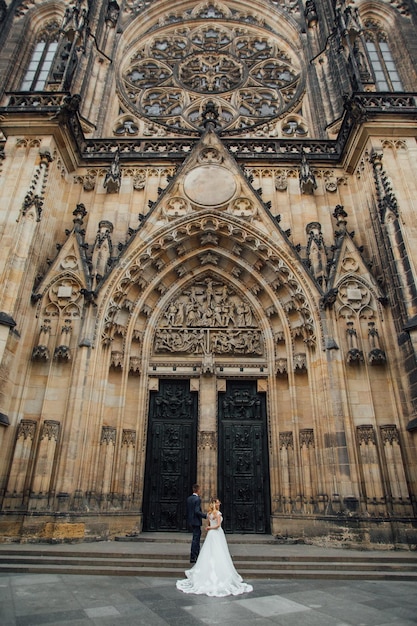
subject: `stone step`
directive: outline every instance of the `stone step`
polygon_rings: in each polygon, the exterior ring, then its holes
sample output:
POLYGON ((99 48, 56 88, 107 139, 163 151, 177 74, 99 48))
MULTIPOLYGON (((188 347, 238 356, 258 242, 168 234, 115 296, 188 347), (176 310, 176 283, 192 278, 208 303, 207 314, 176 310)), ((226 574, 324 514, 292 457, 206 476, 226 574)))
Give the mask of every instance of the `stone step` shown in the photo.
MULTIPOLYGON (((92 566, 100 564, 105 567, 147 567, 162 568, 176 566, 183 568, 191 567, 186 559, 180 555, 171 555, 141 554, 129 555, 107 554, 103 555, 87 554, 70 555, 66 553, 58 553, 50 554, 46 553, 22 552, 17 553, 0 551, 0 570, 5 565, 19 564, 36 565, 41 558, 42 562, 49 565, 79 565, 92 566)), ((351 569, 388 571, 392 570, 417 571, 417 561, 413 559, 379 559, 375 557, 370 560, 359 557, 343 560, 332 557, 326 558, 298 557, 294 558, 286 557, 282 558, 278 557, 269 558, 264 556, 250 556, 236 555, 233 559, 235 563, 239 563, 239 567, 262 567, 266 569, 322 569, 337 568, 346 571, 351 569)))
MULTIPOLYGON (((183 548, 165 540, 155 543, 151 542, 137 543, 132 551, 125 546, 124 550, 117 551, 113 542, 101 544, 53 545, 0 545, 0 573, 57 573, 99 575, 171 577, 183 578, 185 570, 190 568, 187 558, 188 546, 183 548)), ((235 544, 230 541, 230 550, 239 572, 245 579, 318 578, 380 580, 402 580, 417 581, 417 555, 409 552, 357 552, 353 554, 346 550, 329 553, 324 549, 308 553, 309 547, 297 546, 298 552, 293 554, 279 554, 284 550, 278 546, 270 549, 241 541, 235 544)))
MULTIPOLYGON (((37 559, 43 558, 64 560, 78 558, 84 561, 88 559, 96 560, 135 561, 139 560, 176 561, 187 562, 187 551, 179 553, 170 552, 171 544, 160 545, 157 552, 141 552, 137 551, 130 553, 110 552, 90 551, 86 548, 77 547, 73 553, 70 549, 60 550, 56 545, 50 548, 38 544, 33 547, 24 548, 19 546, 18 548, 0 546, 0 563, 11 562, 16 559, 29 558, 37 559)), ((361 564, 371 567, 377 567, 387 564, 396 564, 413 566, 417 568, 417 556, 410 552, 370 553, 365 551, 358 555, 351 555, 348 550, 342 550, 342 554, 332 555, 326 555, 324 550, 321 555, 288 555, 272 554, 268 555, 260 554, 235 554, 233 545, 229 546, 234 561, 267 562, 281 563, 284 567, 285 563, 300 563, 311 564, 326 563, 345 567, 350 564, 354 565, 361 564)))
MULTIPOLYGON (((189 544, 191 540, 191 534, 183 532, 168 533, 162 532, 146 532, 137 534, 121 536, 116 536, 114 540, 117 542, 129 543, 167 543, 167 537, 169 537, 169 542, 172 544, 176 543, 189 544)), ((271 535, 265 534, 240 534, 226 533, 227 543, 240 543, 244 542, 253 545, 280 545, 279 541, 271 535)), ((296 539, 293 543, 297 543, 296 539)))
MULTIPOLYGON (((178 567, 165 567, 161 568, 142 566, 144 567, 126 567, 121 565, 117 567, 100 565, 75 565, 64 563, 53 565, 43 563, 0 565, 0 572, 5 573, 36 574, 59 574, 121 576, 131 576, 177 578, 184 578, 184 568, 178 567)), ((365 571, 361 569, 344 570, 340 568, 330 569, 305 569, 301 568, 292 570, 263 568, 246 566, 245 568, 239 567, 239 572, 245 580, 256 579, 324 579, 343 580, 348 579, 361 580, 376 580, 409 581, 417 582, 417 571, 365 571)))

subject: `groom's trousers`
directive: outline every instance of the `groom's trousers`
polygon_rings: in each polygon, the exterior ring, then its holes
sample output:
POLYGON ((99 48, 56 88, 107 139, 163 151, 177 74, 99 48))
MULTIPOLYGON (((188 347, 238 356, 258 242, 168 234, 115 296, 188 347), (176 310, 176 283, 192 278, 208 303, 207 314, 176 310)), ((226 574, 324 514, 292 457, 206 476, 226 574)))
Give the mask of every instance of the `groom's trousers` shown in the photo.
POLYGON ((200 550, 201 528, 201 526, 197 526, 193 525, 192 528, 192 538, 190 558, 190 562, 194 562, 197 560, 200 550))

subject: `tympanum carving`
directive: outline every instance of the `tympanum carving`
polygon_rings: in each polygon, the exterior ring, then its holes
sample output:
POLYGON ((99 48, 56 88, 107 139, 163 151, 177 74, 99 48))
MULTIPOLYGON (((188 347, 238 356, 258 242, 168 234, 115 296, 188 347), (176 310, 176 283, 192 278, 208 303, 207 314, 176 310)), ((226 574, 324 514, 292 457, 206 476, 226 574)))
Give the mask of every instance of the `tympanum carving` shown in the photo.
POLYGON ((214 354, 223 355, 232 354, 237 355, 262 356, 264 352, 262 334, 257 325, 255 317, 249 303, 233 290, 222 282, 217 282, 210 278, 194 283, 185 289, 169 303, 164 312, 155 335, 154 353, 214 354))

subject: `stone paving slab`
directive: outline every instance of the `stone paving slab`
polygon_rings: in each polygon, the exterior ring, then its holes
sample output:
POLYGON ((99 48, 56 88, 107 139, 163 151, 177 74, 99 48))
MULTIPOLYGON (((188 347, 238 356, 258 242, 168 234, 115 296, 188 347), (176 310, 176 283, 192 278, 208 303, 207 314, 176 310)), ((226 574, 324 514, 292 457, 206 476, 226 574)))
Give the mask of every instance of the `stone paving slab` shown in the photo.
POLYGON ((136 577, 49 575, 4 575, 0 576, 0 626, 201 626, 205 625, 240 626, 410 626, 417 625, 417 584, 409 582, 331 581, 308 580, 249 581, 254 587, 253 593, 219 599, 185 594, 177 590, 173 579, 136 577))

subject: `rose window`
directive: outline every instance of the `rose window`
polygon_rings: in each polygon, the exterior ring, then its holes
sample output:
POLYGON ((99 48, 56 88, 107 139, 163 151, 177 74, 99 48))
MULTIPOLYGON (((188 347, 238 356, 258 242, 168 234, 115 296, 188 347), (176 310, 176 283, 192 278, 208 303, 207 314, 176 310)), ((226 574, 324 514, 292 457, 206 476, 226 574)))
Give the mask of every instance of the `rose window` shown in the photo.
POLYGON ((296 55, 287 43, 269 33, 260 34, 259 30, 246 27, 227 28, 219 25, 193 29, 173 27, 159 35, 154 35, 143 42, 127 60, 121 70, 120 95, 131 112, 176 129, 201 130, 203 121, 202 114, 208 102, 214 103, 219 114, 218 123, 225 129, 243 129, 270 122, 294 109, 301 100, 303 89, 300 66, 296 55))

